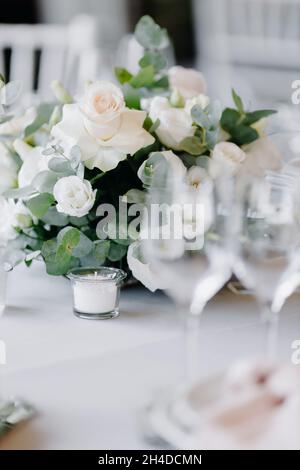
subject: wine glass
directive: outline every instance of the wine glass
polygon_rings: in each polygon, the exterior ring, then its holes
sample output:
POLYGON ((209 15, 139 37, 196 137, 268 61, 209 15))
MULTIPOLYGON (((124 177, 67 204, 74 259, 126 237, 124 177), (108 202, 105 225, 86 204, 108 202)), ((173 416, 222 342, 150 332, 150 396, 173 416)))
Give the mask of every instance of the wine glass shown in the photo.
MULTIPOLYGON (((160 413, 165 413, 163 423, 168 419, 172 423, 171 427, 175 428, 179 426, 186 428, 192 426, 196 418, 185 399, 187 392, 195 383, 199 377, 198 329, 200 316, 206 304, 223 286, 231 275, 231 260, 226 245, 225 231, 228 217, 222 213, 222 208, 217 187, 206 175, 201 182, 190 184, 187 180, 179 181, 171 177, 165 181, 164 187, 150 187, 148 194, 142 231, 142 247, 145 258, 160 281, 162 287, 180 310, 184 322, 185 352, 185 377, 180 387, 172 393, 168 391, 166 400, 160 409, 160 413)), ((152 403, 150 412, 157 409, 157 403, 152 403)))
POLYGON ((300 253, 299 249, 300 235, 300 228, 297 210, 297 193, 294 185, 288 179, 282 179, 280 175, 274 172, 262 179, 246 177, 237 182, 237 199, 235 208, 232 212, 234 219, 232 223, 233 230, 230 235, 231 250, 234 255, 234 272, 247 289, 252 289, 260 307, 262 319, 266 327, 266 355, 273 360, 277 349, 278 329, 278 315, 285 301, 299 285, 300 279, 300 253))

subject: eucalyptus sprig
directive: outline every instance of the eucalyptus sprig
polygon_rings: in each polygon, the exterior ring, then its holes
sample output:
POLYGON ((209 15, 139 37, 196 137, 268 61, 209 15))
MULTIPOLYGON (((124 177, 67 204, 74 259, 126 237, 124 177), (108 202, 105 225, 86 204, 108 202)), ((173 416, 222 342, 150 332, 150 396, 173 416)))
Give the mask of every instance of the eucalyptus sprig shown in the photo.
POLYGON ((222 129, 228 133, 232 142, 240 146, 251 143, 260 137, 257 131, 253 126, 256 122, 277 112, 274 110, 266 109, 254 111, 246 111, 241 98, 233 89, 232 91, 232 97, 236 108, 227 108, 223 111, 220 122, 222 129))

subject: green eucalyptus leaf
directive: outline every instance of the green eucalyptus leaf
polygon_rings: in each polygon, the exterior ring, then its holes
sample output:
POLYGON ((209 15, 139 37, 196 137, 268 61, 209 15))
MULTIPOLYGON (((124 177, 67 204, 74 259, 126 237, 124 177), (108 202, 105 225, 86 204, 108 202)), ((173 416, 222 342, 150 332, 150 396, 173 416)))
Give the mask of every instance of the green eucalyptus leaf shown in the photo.
POLYGON ((229 133, 231 133, 231 130, 236 126, 237 126, 240 119, 240 115, 238 111, 234 109, 230 108, 227 108, 223 111, 220 122, 222 128, 229 133))
POLYGON ((132 87, 129 82, 124 85, 123 90, 125 102, 127 107, 133 109, 140 109, 140 103, 142 96, 139 90, 135 88, 132 87))
POLYGON ((121 85, 122 85, 128 82, 132 79, 132 75, 127 69, 119 67, 116 67, 115 70, 115 74, 117 79, 121 85))
POLYGON ((57 211, 56 207, 52 206, 54 207, 50 207, 46 214, 40 219, 45 223, 51 226, 63 227, 67 225, 69 221, 69 217, 68 216, 57 211))
POLYGON ((199 126, 206 129, 210 127, 211 126, 211 122, 208 115, 205 112, 199 105, 194 105, 191 111, 191 115, 193 119, 194 122, 199 126))
POLYGON ((146 67, 141 69, 140 70, 130 81, 130 85, 134 88, 139 88, 148 87, 152 86, 155 80, 155 71, 153 65, 150 65, 146 67))
POLYGON ((54 185, 55 185, 59 178, 57 174, 51 171, 47 171, 39 172, 34 179, 33 178, 32 185, 38 192, 43 193, 52 193, 53 191, 54 185))
POLYGON ((71 175, 75 173, 74 172, 71 166, 71 162, 63 158, 59 157, 53 157, 48 163, 48 169, 52 171, 58 173, 62 173, 67 175, 71 175))
POLYGON ((27 201, 27 206, 33 215, 39 218, 43 217, 48 211, 50 207, 54 202, 55 201, 52 195, 48 193, 42 193, 32 198, 27 201))
POLYGON ((28 126, 26 128, 24 132, 24 138, 28 138, 29 137, 41 128, 44 124, 48 123, 54 110, 55 104, 49 103, 43 103, 37 107, 37 115, 34 121, 28 126))
POLYGON ((168 46, 169 42, 167 31, 159 26, 150 16, 146 15, 141 18, 137 24, 135 30, 135 37, 140 44, 146 49, 162 49, 168 46))
POLYGON ((99 267, 105 264, 110 248, 110 241, 108 240, 101 240, 94 242, 94 246, 92 251, 86 256, 80 259, 80 262, 82 266, 86 266, 99 267))
POLYGON ((115 243, 116 242, 111 241, 110 246, 108 257, 108 258, 111 262, 115 262, 119 261, 126 255, 127 251, 127 246, 115 243))
POLYGON ((152 51, 147 51, 141 59, 140 58, 139 64, 141 68, 144 68, 150 65, 152 65, 157 72, 163 69, 167 66, 167 61, 165 55, 160 52, 156 51, 150 52, 152 51))
POLYGON ((254 129, 250 127, 244 126, 242 124, 231 130, 230 134, 233 141, 239 146, 251 143, 259 138, 259 136, 258 132, 254 129))
POLYGON ((269 116, 276 113, 278 111, 265 109, 266 110, 259 110, 251 112, 247 112, 243 121, 243 124, 249 126, 255 123, 261 119, 269 116))
POLYGON ((167 75, 165 75, 163 76, 153 83, 153 88, 162 89, 168 89, 169 87, 169 80, 167 75))
POLYGON ((14 199, 20 199, 29 197, 37 193, 37 190, 31 185, 26 187, 13 189, 6 190, 3 194, 4 197, 14 199))

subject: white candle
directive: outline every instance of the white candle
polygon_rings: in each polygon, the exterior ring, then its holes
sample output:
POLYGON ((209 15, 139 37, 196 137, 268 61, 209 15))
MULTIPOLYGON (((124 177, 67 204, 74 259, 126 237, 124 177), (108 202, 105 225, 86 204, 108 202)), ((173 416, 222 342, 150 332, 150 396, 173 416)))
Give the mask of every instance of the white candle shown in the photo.
POLYGON ((108 267, 102 267, 97 269, 89 268, 77 268, 70 271, 67 276, 72 281, 74 304, 74 312, 76 316, 83 318, 105 319, 117 317, 119 313, 119 293, 122 280, 126 277, 126 273, 122 270, 108 267))
POLYGON ((91 282, 87 281, 82 282, 80 281, 75 281, 73 286, 74 292, 74 306, 77 311, 84 313, 97 314, 110 312, 114 310, 117 302, 118 288, 114 281, 97 282, 91 275, 91 282))

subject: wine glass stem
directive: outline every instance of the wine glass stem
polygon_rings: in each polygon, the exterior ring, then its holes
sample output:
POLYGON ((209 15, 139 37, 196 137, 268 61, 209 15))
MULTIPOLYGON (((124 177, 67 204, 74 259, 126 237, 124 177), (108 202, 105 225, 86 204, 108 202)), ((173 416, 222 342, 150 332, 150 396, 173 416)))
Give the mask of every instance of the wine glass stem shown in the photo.
POLYGON ((262 320, 264 324, 265 332, 265 354, 268 359, 274 360, 277 354, 278 340, 278 323, 279 317, 278 313, 272 312, 271 308, 269 304, 262 304, 262 320))
POLYGON ((188 384, 194 383, 197 380, 199 372, 199 362, 200 364, 199 355, 199 324, 201 315, 199 314, 195 315, 189 314, 185 316, 185 329, 184 333, 185 345, 185 378, 188 384))

